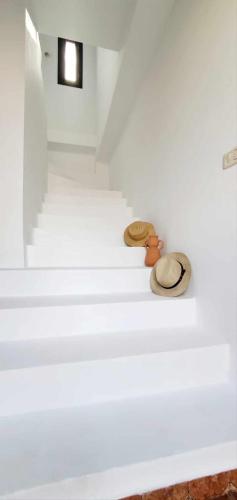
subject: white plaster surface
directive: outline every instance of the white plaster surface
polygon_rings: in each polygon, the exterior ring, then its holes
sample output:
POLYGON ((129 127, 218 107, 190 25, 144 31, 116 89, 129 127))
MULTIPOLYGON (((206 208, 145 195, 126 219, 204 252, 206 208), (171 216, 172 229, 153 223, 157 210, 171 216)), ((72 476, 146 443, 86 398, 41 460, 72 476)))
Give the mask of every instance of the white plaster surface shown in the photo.
MULTIPOLYGON (((44 80, 47 117, 48 138, 51 140, 53 138, 59 141, 72 143, 73 141, 77 144, 82 142, 83 136, 86 140, 86 145, 88 145, 88 138, 94 137, 96 133, 96 51, 95 47, 84 44, 83 49, 83 89, 75 88, 58 84, 57 68, 58 62, 58 38, 41 34, 40 38, 43 56, 42 61, 42 67, 44 80), (49 57, 44 57, 44 52, 49 52, 49 57)), ((83 42, 83 39, 79 38, 74 40, 83 42)))
MULTIPOLYGON (((112 184, 125 192, 136 213, 151 219, 168 242, 168 249, 185 251, 191 256, 193 276, 187 295, 171 300, 155 296, 149 286, 150 269, 138 267, 96 267, 21 269, 9 269, 1 272, 0 289, 0 416, 0 484, 2 499, 109 500, 237 467, 236 426, 237 414, 236 385, 232 383, 233 348, 229 341, 235 326, 235 217, 231 218, 236 207, 236 170, 222 172, 220 158, 236 139, 236 111, 233 105, 236 98, 235 37, 236 33, 235 0, 230 0, 226 9, 220 0, 177 0, 153 68, 144 85, 136 107, 111 165, 112 184), (229 244, 228 252, 223 252, 223 240, 229 244), (228 30, 220 30, 224 23, 228 30)), ((94 173, 89 165, 78 168, 76 180, 73 157, 67 154, 62 161, 62 179, 51 173, 49 185, 51 204, 47 201, 34 232, 34 245, 48 245, 48 251, 68 245, 74 250, 97 239, 115 246, 120 251, 124 226, 133 219, 130 209, 124 217, 124 205, 110 200, 122 200, 121 194, 104 192, 105 203, 100 204, 95 218, 95 199, 107 189, 106 165, 96 165, 94 173), (70 159, 70 170, 67 177, 65 170, 70 159)))
POLYGON ((1 80, 0 105, 0 130, 1 134, 0 169, 0 267, 24 267, 24 240, 29 241, 32 227, 35 221, 46 185, 47 152, 46 131, 41 69, 41 53, 38 41, 32 39, 25 26, 25 2, 14 0, 10 2, 3 0, 0 6, 0 40, 1 44, 0 71, 2 76, 1 80))
POLYGON ((138 0, 134 12, 124 46, 118 55, 105 51, 98 52, 98 91, 97 95, 98 117, 98 127, 99 133, 98 138, 97 157, 102 161, 108 161, 117 145, 132 110, 142 83, 145 79, 159 42, 164 30, 175 0, 138 0), (107 80, 103 84, 103 79, 107 80))
POLYGON ((197 479, 207 474, 212 475, 228 470, 235 469, 237 464, 237 441, 230 441, 225 443, 198 449, 188 452, 150 461, 143 462, 136 464, 110 469, 104 472, 83 476, 80 478, 73 478, 53 483, 46 484, 27 490, 20 491, 3 497, 6 500, 52 500, 102 500, 113 500, 137 493, 141 494, 153 490, 166 487, 171 484, 183 482, 192 479, 197 479))
POLYGON ((23 160, 24 138, 24 98, 25 84, 24 80, 25 62, 24 56, 25 44, 25 13, 23 1, 14 1, 2 0, 0 4, 0 72, 1 76, 0 87, 0 135, 1 139, 0 154, 0 267, 15 267, 24 265, 23 228, 23 160))
POLYGON ((38 34, 35 32, 36 38, 33 39, 26 25, 25 38, 25 88, 24 111, 24 168, 23 191, 23 209, 24 239, 25 243, 31 242, 32 230, 36 223, 38 210, 40 210, 47 183, 48 160, 47 151, 47 134, 46 111, 43 80, 41 67, 42 59, 41 49, 38 34))
POLYGON ((174 392, 151 397, 89 406, 83 408, 16 416, 6 419, 1 419, 1 438, 0 461, 4 466, 4 475, 1 482, 1 490, 4 500, 8 498, 7 492, 40 486, 34 490, 19 492, 11 497, 20 500, 32 499, 37 500, 62 500, 75 499, 84 500, 117 499, 134 493, 147 491, 190 479, 237 467, 236 426, 236 399, 234 386, 224 384, 213 387, 174 392), (56 483, 70 477, 68 481, 56 483), (22 451, 25 455, 22 463, 22 451), (13 467, 15 472, 13 477, 12 472, 13 467))
POLYGON ((105 49, 101 47, 97 47, 97 95, 96 93, 97 101, 97 142, 98 146, 100 145, 105 129, 107 121, 109 116, 110 110, 112 103, 113 95, 115 91, 120 65, 122 57, 121 51, 117 51, 105 49))
POLYGON ((55 146, 49 150, 49 162, 48 189, 49 192, 57 192, 71 195, 72 194, 81 194, 76 192, 82 189, 93 189, 96 191, 100 189, 105 190, 109 190, 109 184, 108 165, 95 160, 95 156, 90 153, 82 153, 77 151, 73 152, 71 146, 67 147, 67 151, 60 150, 59 145, 55 146))
POLYGON ((136 213, 142 213, 145 219, 154 221, 157 230, 166 242, 168 251, 182 251, 188 254, 192 264, 194 289, 205 327, 221 331, 233 340, 237 331, 236 314, 237 292, 236 276, 237 230, 237 167, 222 171, 223 154, 236 146, 237 128, 237 67, 236 62, 237 4, 236 0, 225 1, 221 0, 178 0, 170 17, 151 69, 146 78, 120 143, 113 157, 110 168, 112 188, 121 190, 136 213))

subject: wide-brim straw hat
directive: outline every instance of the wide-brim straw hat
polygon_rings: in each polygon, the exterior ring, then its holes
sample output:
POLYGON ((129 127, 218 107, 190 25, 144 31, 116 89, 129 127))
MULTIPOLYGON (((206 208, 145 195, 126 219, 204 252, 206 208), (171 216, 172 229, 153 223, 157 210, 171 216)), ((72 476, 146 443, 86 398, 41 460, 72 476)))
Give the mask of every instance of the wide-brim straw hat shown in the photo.
POLYGON ((155 231, 154 226, 150 223, 145 222, 141 221, 135 221, 127 227, 124 233, 124 240, 127 246, 145 246, 146 241, 150 235, 155 235, 155 231))
POLYGON ((184 293, 188 287, 191 276, 191 266, 190 262, 188 258, 184 253, 175 252, 166 255, 160 258, 152 270, 150 278, 150 282, 151 288, 154 293, 162 296, 171 297, 175 297, 180 295, 184 293))

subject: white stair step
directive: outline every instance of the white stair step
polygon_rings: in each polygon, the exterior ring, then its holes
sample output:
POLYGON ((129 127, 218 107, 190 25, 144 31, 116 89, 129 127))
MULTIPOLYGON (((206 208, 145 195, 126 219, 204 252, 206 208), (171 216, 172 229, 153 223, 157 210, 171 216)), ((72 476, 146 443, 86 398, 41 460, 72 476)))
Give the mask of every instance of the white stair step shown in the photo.
POLYGON ((49 172, 48 179, 48 190, 61 189, 66 189, 72 187, 74 190, 74 185, 78 190, 78 188, 83 189, 108 189, 108 179, 101 175, 96 173, 88 173, 78 172, 77 179, 62 177, 49 172))
POLYGON ((21 291, 6 290, 7 294, 13 297, 0 300, 0 324, 5 326, 1 328, 0 342, 59 338, 72 337, 80 335, 93 335, 108 334, 112 336, 124 331, 125 336, 136 331, 154 331, 167 329, 167 334, 175 329, 177 336, 183 329, 194 328, 197 324, 196 300, 185 296, 175 299, 162 299, 149 292, 145 294, 133 294, 85 296, 56 296, 26 297, 14 298, 21 291))
POLYGON ((108 233, 120 236, 120 241, 123 237, 124 229, 134 220, 130 215, 118 216, 114 216, 109 214, 106 218, 101 216, 101 217, 88 216, 88 217, 77 216, 72 217, 66 216, 59 216, 51 214, 38 214, 38 226, 43 229, 53 232, 71 234, 82 234, 82 230, 88 235, 89 239, 94 236, 103 238, 103 232, 108 234, 108 233))
POLYGON ((164 487, 174 482, 176 483, 202 476, 236 468, 236 445, 233 441, 236 437, 236 390, 230 383, 214 386, 195 388, 149 397, 115 402, 107 404, 87 406, 83 408, 17 416, 5 420, 0 427, 0 438, 1 442, 0 459, 2 473, 0 494, 4 495, 4 500, 101 500, 115 500, 137 493, 164 487), (7 494, 16 490, 11 496, 7 494))
MULTIPOLYGON (((69 500, 115 500, 129 497, 136 498, 138 493, 142 495, 144 491, 155 491, 159 489, 167 488, 172 484, 177 484, 198 479, 205 476, 212 476, 227 471, 234 471, 237 467, 237 460, 236 456, 237 442, 236 438, 228 441, 223 441, 216 444, 190 450, 186 452, 179 452, 166 456, 125 465, 121 463, 120 467, 115 467, 89 474, 76 475, 60 480, 50 478, 39 485, 29 488, 29 482, 23 483, 27 489, 14 491, 14 493, 6 494, 0 499, 5 500, 69 500)), ((190 431, 195 434, 197 430, 202 432, 206 437, 207 426, 203 425, 198 428, 195 421, 188 429, 188 441, 192 443, 190 431)), ((224 418, 224 428, 230 428, 229 436, 234 435, 232 418, 224 418)), ((223 388, 218 387, 219 393, 215 391, 215 396, 220 396, 222 401, 230 403, 228 398, 223 398, 223 388)), ((143 444, 144 436, 137 435, 135 450, 140 450, 140 440, 143 444)), ((215 406, 212 401, 208 408, 212 419, 215 406)), ((181 429, 179 433, 180 438, 186 438, 181 429)), ((216 433, 212 433, 208 441, 213 440, 216 433)), ((110 439, 110 444, 117 446, 117 437, 114 443, 110 439)), ((220 416, 217 422, 223 430, 220 416)), ((201 400, 198 416, 203 408, 201 400)), ((154 433, 150 432, 148 436, 149 440, 154 433)), ((18 479, 22 485, 23 480, 17 475, 18 479)), ((153 438, 156 444, 157 433, 153 438)), ((147 442, 142 446, 147 449, 147 442)), ((148 420, 142 412, 143 419, 148 420)), ((157 414, 157 421, 160 421, 157 414)), ((100 457, 102 453, 98 452, 100 457)))
POLYGON ((57 206, 59 205, 64 207, 69 205, 70 206, 82 206, 80 205, 87 206, 95 206, 99 205, 108 207, 113 206, 126 206, 127 202, 125 198, 119 197, 115 197, 99 195, 77 195, 79 196, 61 195, 47 193, 45 196, 45 203, 48 204, 57 206))
POLYGON ((38 338, 34 335, 27 339, 1 340, 0 347, 0 371, 12 369, 17 369, 48 365, 112 359, 174 351, 205 348, 213 346, 224 345, 226 341, 221 338, 215 338, 206 332, 202 332, 195 328, 177 328, 167 329, 126 331, 126 329, 120 332, 97 333, 90 335, 66 335, 63 337, 55 335, 54 338, 48 330, 48 337, 38 338))
POLYGON ((63 193, 51 192, 46 193, 46 198, 49 197, 49 198, 58 199, 64 198, 68 199, 69 198, 73 198, 77 199, 77 197, 81 198, 82 197, 86 198, 90 197, 95 198, 101 198, 118 199, 122 198, 122 194, 120 191, 97 189, 81 189, 79 186, 78 189, 74 188, 74 190, 72 194, 66 193, 68 192, 63 193))
POLYGON ((73 408, 93 404, 152 395, 163 392, 185 389, 202 385, 215 384, 227 382, 229 378, 230 349, 228 344, 223 344, 197 348, 171 351, 145 355, 124 357, 122 358, 38 367, 15 370, 0 371, 0 394, 1 400, 0 417, 24 414, 31 412, 51 411, 62 408, 73 408))
POLYGON ((111 205, 85 205, 82 204, 77 206, 73 205, 59 205, 44 203, 42 207, 42 213, 46 215, 47 214, 51 214, 59 217, 65 219, 70 216, 71 218, 78 217, 103 217, 105 221, 114 217, 122 218, 125 217, 132 217, 133 213, 132 208, 130 207, 115 205, 111 204, 111 205))
POLYGON ((2 271, 0 283, 0 297, 62 296, 74 295, 78 296, 111 294, 150 292, 150 274, 151 270, 148 268, 141 268, 99 269, 95 268, 85 269, 52 269, 29 269, 7 270, 2 271))
POLYGON ((81 175, 79 180, 66 183, 60 183, 48 181, 48 192, 58 192, 60 193, 65 192, 69 192, 76 193, 80 190, 109 190, 107 181, 103 179, 100 179, 100 177, 95 175, 81 175))
POLYGON ((80 245, 61 246, 49 244, 29 245, 27 248, 27 259, 28 267, 104 267, 144 267, 145 252, 145 248, 113 247, 115 248, 107 246, 103 247, 90 246, 81 248, 80 245))
POLYGON ((123 246, 125 247, 123 236, 123 224, 120 228, 116 226, 116 229, 109 229, 108 227, 100 228, 96 224, 97 220, 87 219, 87 224, 86 229, 76 228, 57 228, 53 230, 48 229, 36 228, 33 231, 33 245, 45 245, 74 248, 87 248, 91 246, 107 248, 108 246, 114 248, 123 246))
MULTIPOLYGON (((69 168, 69 172, 63 171, 62 171, 60 166, 59 170, 53 166, 49 164, 48 169, 48 181, 53 182, 51 183, 69 184, 73 183, 74 184, 78 184, 79 182, 79 177, 88 176, 92 176, 96 175, 95 169, 95 165, 91 164, 83 167, 82 165, 77 165, 76 170, 76 178, 74 174, 70 173, 70 169, 69 168)), ((65 168, 67 168, 66 166, 65 164, 65 168)))

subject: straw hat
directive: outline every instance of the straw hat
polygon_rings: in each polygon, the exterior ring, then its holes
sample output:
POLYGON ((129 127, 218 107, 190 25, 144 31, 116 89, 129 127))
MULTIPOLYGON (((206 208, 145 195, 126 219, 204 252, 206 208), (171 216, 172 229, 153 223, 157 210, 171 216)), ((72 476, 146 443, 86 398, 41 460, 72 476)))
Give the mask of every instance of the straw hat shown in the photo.
POLYGON ((141 221, 135 221, 127 227, 124 233, 124 239, 125 243, 129 246, 138 246, 140 247, 145 246, 145 243, 147 239, 150 235, 155 235, 155 231, 154 226, 150 223, 145 222, 141 221))
POLYGON ((183 294, 187 288, 190 280, 191 274, 191 266, 190 262, 188 258, 185 254, 176 252, 164 256, 160 258, 152 270, 151 274, 150 281, 151 288, 153 292, 159 295, 170 297, 174 297, 183 294))

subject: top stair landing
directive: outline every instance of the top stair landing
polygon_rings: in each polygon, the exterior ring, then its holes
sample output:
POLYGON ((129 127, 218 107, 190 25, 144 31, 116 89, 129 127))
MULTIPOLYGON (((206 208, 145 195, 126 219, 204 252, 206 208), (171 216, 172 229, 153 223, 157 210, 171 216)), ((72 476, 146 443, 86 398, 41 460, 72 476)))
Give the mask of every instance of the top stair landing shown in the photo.
POLYGON ((53 171, 49 171, 48 178, 48 188, 50 191, 55 189, 66 188, 70 188, 74 189, 75 188, 88 189, 105 190, 109 190, 108 175, 100 175, 95 166, 94 172, 82 172, 77 174, 76 178, 67 175, 67 173, 64 175, 59 175, 53 171))

